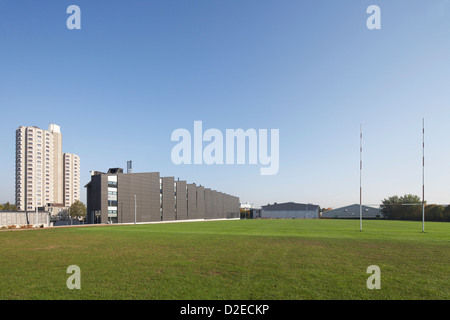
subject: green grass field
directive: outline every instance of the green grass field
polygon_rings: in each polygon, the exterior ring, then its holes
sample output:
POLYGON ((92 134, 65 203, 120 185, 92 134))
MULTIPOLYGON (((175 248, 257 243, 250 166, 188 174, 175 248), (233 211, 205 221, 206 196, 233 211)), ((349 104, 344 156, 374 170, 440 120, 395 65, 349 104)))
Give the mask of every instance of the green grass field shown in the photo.
POLYGON ((363 231, 359 232, 359 220, 291 220, 250 220, 216 221, 137 225, 126 225, 7 231, 0 231, 0 299, 83 299, 210 300, 245 300, 249 299, 268 300, 374 299, 450 299, 450 223, 426 223, 423 234, 421 222, 363 220, 363 231), (368 290, 366 284, 369 275, 366 271, 369 265, 378 265, 381 271, 381 289, 368 290), (69 290, 65 284, 70 275, 66 271, 71 264, 81 268, 81 289, 69 290))

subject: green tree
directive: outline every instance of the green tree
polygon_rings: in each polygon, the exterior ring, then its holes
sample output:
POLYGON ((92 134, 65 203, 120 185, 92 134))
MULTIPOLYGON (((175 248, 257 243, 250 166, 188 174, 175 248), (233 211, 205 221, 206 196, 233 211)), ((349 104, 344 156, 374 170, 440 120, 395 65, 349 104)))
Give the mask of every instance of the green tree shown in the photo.
POLYGON ((445 207, 442 214, 443 216, 443 221, 450 222, 450 205, 449 205, 445 207))
POLYGON ((249 209, 241 208, 240 209, 240 219, 246 219, 250 218, 250 211, 249 209))
POLYGON ((6 202, 3 206, 3 210, 6 211, 11 211, 12 209, 12 207, 10 203, 8 202, 10 201, 6 202))
POLYGON ((421 220, 422 214, 422 202, 419 196, 414 195, 410 194, 405 195, 400 197, 396 195, 383 200, 381 206, 383 214, 389 219, 396 220, 421 220))
POLYGON ((3 207, 2 203, 1 205, 0 203, 0 211, 4 210, 3 207))
POLYGON ((444 213, 445 207, 441 205, 440 205, 430 204, 432 205, 427 205, 425 208, 425 220, 432 221, 444 221, 444 213))
POLYGON ((86 214, 86 207, 82 201, 76 200, 69 208, 69 213, 71 217, 80 217, 85 218, 86 214))

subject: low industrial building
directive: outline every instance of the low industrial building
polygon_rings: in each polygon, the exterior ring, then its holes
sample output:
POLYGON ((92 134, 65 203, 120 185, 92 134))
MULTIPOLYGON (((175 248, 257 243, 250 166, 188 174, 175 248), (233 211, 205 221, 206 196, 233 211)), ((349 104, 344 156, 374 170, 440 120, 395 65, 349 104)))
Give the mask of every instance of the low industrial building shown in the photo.
MULTIPOLYGON (((331 219, 336 218, 360 218, 360 205, 358 204, 351 205, 326 211, 321 213, 321 218, 327 218, 331 219)), ((361 205, 362 218, 378 218, 382 217, 382 213, 380 208, 376 208, 364 205, 361 205)))
POLYGON ((285 203, 281 203, 279 204, 275 203, 271 205, 262 206, 262 209, 260 213, 260 218, 273 219, 315 219, 319 218, 319 206, 311 204, 305 204, 290 202, 285 203))
POLYGON ((251 208, 250 211, 250 218, 254 219, 261 218, 262 209, 260 208, 251 208))
POLYGON ((96 171, 91 173, 91 181, 85 186, 87 190, 87 223, 131 223, 165 221, 215 219, 222 219, 239 218, 239 209, 240 205, 239 198, 231 195, 208 188, 169 177, 160 177, 159 172, 134 173, 124 173, 122 168, 114 168, 105 173, 96 171))

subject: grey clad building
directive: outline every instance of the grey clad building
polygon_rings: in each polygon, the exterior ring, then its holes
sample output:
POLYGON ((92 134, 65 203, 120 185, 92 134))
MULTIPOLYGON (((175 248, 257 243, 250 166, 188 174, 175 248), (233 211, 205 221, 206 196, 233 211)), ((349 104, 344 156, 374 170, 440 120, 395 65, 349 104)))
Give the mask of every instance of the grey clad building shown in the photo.
POLYGON ((91 173, 91 181, 85 186, 87 193, 87 223, 124 223, 208 219, 239 218, 239 209, 240 205, 239 198, 185 181, 176 180, 172 177, 160 177, 159 172, 137 173, 124 173, 122 168, 112 168, 106 173, 95 171, 91 173))
POLYGON ((276 204, 271 205, 263 206, 260 212, 260 218, 279 218, 290 219, 294 218, 301 219, 314 219, 319 218, 319 206, 311 204, 304 204, 291 202, 276 204))
MULTIPOLYGON (((326 211, 322 212, 321 217, 324 218, 331 218, 329 219, 338 218, 360 218, 360 205, 358 204, 351 205, 326 211)), ((376 208, 364 205, 362 205, 361 208, 362 218, 378 218, 383 217, 382 213, 380 208, 376 208)))

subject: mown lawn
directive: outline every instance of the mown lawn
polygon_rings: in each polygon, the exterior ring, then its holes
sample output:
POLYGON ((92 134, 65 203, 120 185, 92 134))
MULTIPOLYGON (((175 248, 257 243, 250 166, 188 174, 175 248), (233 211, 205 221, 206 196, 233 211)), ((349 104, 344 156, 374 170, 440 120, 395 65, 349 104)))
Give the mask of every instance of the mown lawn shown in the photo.
POLYGON ((366 220, 360 233, 358 220, 244 220, 195 222, 160 224, 59 228, 32 230, 0 231, 0 299, 85 299, 226 300, 291 300, 354 299, 450 299, 450 223, 426 222, 424 234, 420 222, 366 220), (69 275, 66 271, 70 265, 78 265, 81 271, 81 290, 69 290, 66 285, 69 275), (366 285, 369 275, 366 271, 369 265, 378 265, 381 271, 381 289, 369 290, 366 285))

